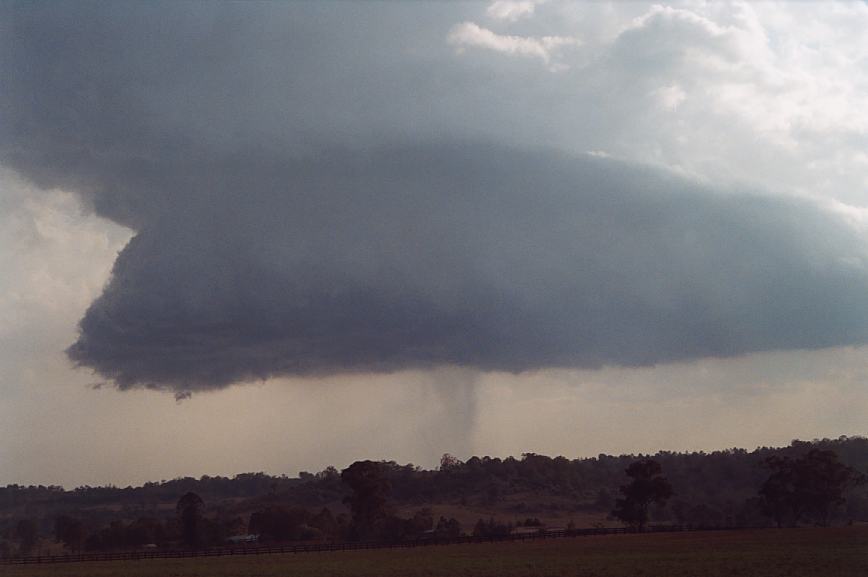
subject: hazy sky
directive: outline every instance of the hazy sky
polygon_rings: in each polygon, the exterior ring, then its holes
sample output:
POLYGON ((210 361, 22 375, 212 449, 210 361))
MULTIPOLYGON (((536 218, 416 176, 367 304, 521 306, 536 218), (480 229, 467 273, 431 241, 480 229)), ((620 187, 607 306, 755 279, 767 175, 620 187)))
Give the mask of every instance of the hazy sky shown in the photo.
POLYGON ((0 483, 126 484, 174 477, 262 470, 290 474, 374 457, 434 465, 440 454, 595 454, 785 444, 792 438, 864 434, 868 391, 868 227, 868 7, 863 3, 573 3, 499 0, 491 3, 0 3, 0 483))

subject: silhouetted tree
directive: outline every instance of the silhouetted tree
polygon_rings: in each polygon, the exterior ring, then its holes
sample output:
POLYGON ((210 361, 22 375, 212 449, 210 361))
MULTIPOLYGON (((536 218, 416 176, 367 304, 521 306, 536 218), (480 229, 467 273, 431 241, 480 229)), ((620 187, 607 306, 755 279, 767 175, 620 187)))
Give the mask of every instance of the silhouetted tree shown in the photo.
POLYGON ((445 472, 459 467, 463 464, 460 460, 449 453, 444 453, 440 460, 440 469, 438 470, 445 472))
POLYGON ((627 524, 635 526, 642 532, 647 524, 649 507, 652 503, 662 505, 672 496, 673 490, 668 480, 662 476, 662 469, 659 463, 650 459, 633 462, 626 470, 626 475, 632 479, 629 484, 619 487, 623 497, 616 500, 612 516, 627 524))
POLYGON ((202 511, 204 508, 204 502, 196 493, 188 492, 179 499, 176 506, 176 512, 178 516, 181 527, 183 543, 187 546, 196 549, 201 545, 202 535, 202 511))
POLYGON ((461 524, 454 518, 446 518, 441 515, 435 528, 435 536, 439 538, 458 538, 461 534, 461 524))
POLYGON ((811 518, 816 525, 827 526, 834 509, 845 502, 845 492, 854 485, 864 482, 864 476, 840 462, 833 451, 813 449, 803 456, 795 458, 775 455, 766 459, 765 464, 771 471, 770 475, 759 489, 760 504, 764 513, 773 519, 779 527, 785 524, 795 526, 805 517, 811 518))
POLYGON ((495 537, 509 535, 512 530, 512 524, 510 523, 505 524, 497 521, 492 517, 485 521, 484 519, 480 518, 475 525, 472 534, 477 537, 495 537))
MULTIPOLYGON (((298 479, 252 472, 228 477, 181 478, 147 483, 140 487, 79 487, 70 491, 56 486, 0 485, 0 548, 15 554, 21 550, 15 528, 23 514, 32 517, 37 527, 49 529, 59 515, 73 515, 83 522, 89 533, 84 547, 94 550, 135 546, 152 533, 147 542, 179 544, 183 541, 182 519, 164 506, 176 504, 179 496, 191 492, 208 497, 209 504, 226 505, 216 524, 203 518, 199 532, 200 546, 220 541, 221 536, 244 533, 246 528, 227 527, 227 519, 243 510, 254 510, 284 502, 305 507, 313 513, 351 493, 335 469, 327 469, 298 479), (128 522, 135 511, 159 520, 154 531, 128 522)), ((421 503, 459 503, 468 506, 487 503, 501 515, 540 516, 546 508, 567 515, 613 510, 618 485, 624 484, 624 470, 635 457, 600 455, 592 458, 570 459, 527 453, 522 458, 470 457, 464 463, 447 460, 445 470, 424 470, 410 465, 382 462, 383 477, 390 482, 389 502, 416 507, 421 503), (536 497, 521 505, 530 493, 536 497)), ((680 523, 761 526, 775 523, 767 515, 779 503, 781 523, 791 525, 793 516, 784 492, 767 490, 762 500, 757 490, 775 472, 761 466, 771 455, 794 460, 814 449, 835 452, 842 464, 861 469, 868 463, 868 438, 841 438, 793 442, 784 448, 761 447, 752 451, 729 449, 707 453, 660 452, 651 457, 660 464, 678 497, 661 507, 652 503, 648 509, 648 523, 672 520, 680 523)), ((868 485, 845 490, 846 503, 834 499, 803 510, 799 522, 823 524, 844 519, 868 520, 868 485)), ((358 538, 357 524, 351 522, 349 512, 306 523, 318 536, 333 534, 335 538, 358 538)), ((375 522, 372 537, 382 536, 385 515, 375 522)))
POLYGON ((353 521, 352 531, 355 537, 361 539, 371 538, 375 535, 376 525, 386 517, 386 497, 390 490, 391 486, 384 473, 384 466, 380 463, 367 460, 357 461, 341 472, 341 480, 351 489, 352 493, 343 500, 351 509, 353 521))
POLYGON ((517 526, 522 527, 542 527, 543 523, 537 518, 528 517, 523 521, 517 522, 517 526))
POLYGON ((379 524, 378 537, 388 541, 415 540, 421 538, 425 533, 433 528, 433 520, 430 509, 425 508, 416 512, 411 518, 405 519, 392 515, 387 515, 379 524))

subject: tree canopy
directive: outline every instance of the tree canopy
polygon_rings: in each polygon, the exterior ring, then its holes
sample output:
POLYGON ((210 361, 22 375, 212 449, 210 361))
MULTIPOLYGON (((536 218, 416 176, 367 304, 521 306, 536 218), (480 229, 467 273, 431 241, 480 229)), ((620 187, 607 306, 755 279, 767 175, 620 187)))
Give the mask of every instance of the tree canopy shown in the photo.
POLYGON ((833 451, 813 449, 804 455, 796 458, 774 455, 765 460, 765 464, 772 473, 759 489, 761 508, 779 527, 786 524, 794 526, 806 518, 818 525, 827 526, 835 508, 843 504, 845 492, 850 488, 865 481, 865 476, 841 462, 833 451))
POLYGON ((625 471, 628 477, 632 479, 630 483, 619 487, 623 497, 616 500, 612 515, 627 524, 636 526, 640 531, 644 529, 649 517, 649 507, 652 503, 662 505, 673 495, 673 489, 668 480, 662 476, 662 466, 657 462, 650 459, 633 462, 625 471))
POLYGON ((391 488, 390 482, 386 476, 385 467, 383 463, 366 460, 356 462, 341 472, 341 480, 351 489, 351 494, 344 498, 344 503, 351 508, 353 523, 353 530, 358 538, 367 538, 373 535, 378 522, 386 518, 386 498, 391 488))

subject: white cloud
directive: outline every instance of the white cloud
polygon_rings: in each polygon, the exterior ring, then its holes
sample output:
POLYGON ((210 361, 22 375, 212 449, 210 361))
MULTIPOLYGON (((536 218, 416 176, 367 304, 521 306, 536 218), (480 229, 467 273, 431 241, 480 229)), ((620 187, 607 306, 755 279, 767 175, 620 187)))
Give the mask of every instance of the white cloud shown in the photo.
POLYGON ((504 20, 510 22, 515 22, 523 18, 529 17, 533 15, 535 9, 535 5, 541 3, 540 1, 524 0, 519 1, 513 0, 496 0, 489 5, 486 12, 489 17, 498 20, 504 20))
POLYGON ((455 26, 449 40, 453 46, 486 50, 538 59, 549 68, 571 72, 527 82, 483 80, 481 90, 498 90, 500 104, 479 118, 492 119, 486 133, 524 143, 529 139, 578 152, 603 148, 619 158, 661 165, 708 180, 744 182, 778 190, 830 197, 852 204, 867 206, 864 152, 868 138, 868 110, 863 105, 868 88, 868 36, 868 7, 863 3, 816 3, 672 2, 665 5, 554 3, 535 5, 532 22, 522 21, 522 35, 503 35, 467 21, 455 26), (538 40, 544 37, 582 39, 582 50, 550 48, 538 40))
POLYGON ((73 336, 73 329, 65 333, 66 342, 57 342, 57 326, 64 326, 71 329, 82 312, 100 292, 117 253, 128 238, 128 233, 116 225, 85 211, 76 195, 61 190, 39 191, 23 182, 8 170, 1 170, 0 179, 0 268, 0 339, 29 338, 54 342, 59 350, 68 345, 73 336))
POLYGON ((677 110, 679 106, 686 98, 686 93, 679 85, 671 85, 656 89, 651 93, 658 101, 660 105, 665 109, 671 111, 677 110))
POLYGON ((605 151, 601 150, 588 150, 590 151, 586 151, 586 154, 593 157, 600 158, 610 158, 611 156, 610 154, 605 151))
POLYGON ((560 70, 566 67, 560 63, 553 63, 561 48, 568 46, 578 46, 582 43, 577 38, 560 36, 527 37, 508 35, 500 35, 490 30, 471 22, 463 22, 453 27, 447 38, 448 43, 462 50, 466 47, 481 48, 507 54, 538 58, 552 70, 560 70))

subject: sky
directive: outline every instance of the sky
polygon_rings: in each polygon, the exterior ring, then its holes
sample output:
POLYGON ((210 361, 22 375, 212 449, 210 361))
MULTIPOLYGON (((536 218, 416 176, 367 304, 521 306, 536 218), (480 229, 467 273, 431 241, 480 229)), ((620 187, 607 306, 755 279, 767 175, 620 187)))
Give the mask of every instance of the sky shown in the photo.
POLYGON ((788 444, 790 440, 863 434, 868 396, 868 138, 868 5, 860 3, 677 2, 673 3, 516 1, 401 3, 1 2, 0 14, 0 484, 125 485, 161 479, 258 471, 292 475, 372 457, 435 467, 441 454, 506 456, 530 452, 570 456, 788 444))

